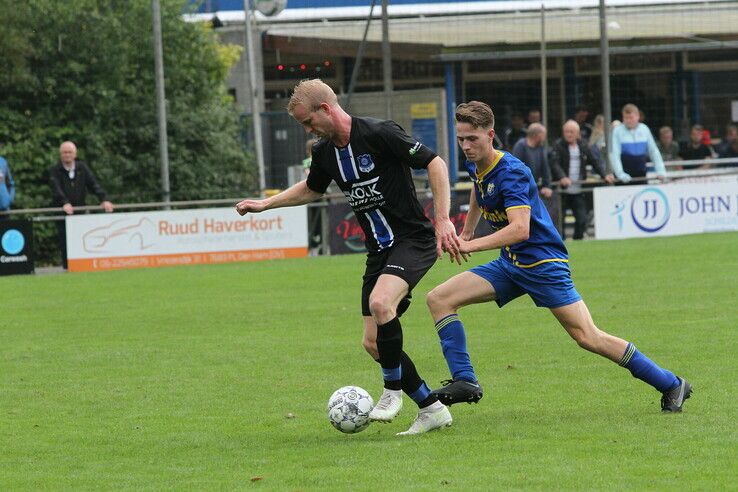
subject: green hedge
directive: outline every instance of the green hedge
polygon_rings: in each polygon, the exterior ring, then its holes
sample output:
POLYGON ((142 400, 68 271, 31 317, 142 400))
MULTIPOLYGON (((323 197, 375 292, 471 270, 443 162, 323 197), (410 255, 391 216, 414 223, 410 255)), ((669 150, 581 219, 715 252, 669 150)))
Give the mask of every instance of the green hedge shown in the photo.
MULTIPOLYGON (((3 27, 0 45, 0 153, 10 164, 18 188, 14 209, 49 206, 50 200, 46 170, 58 160, 58 146, 64 139, 76 142, 80 159, 89 162, 114 203, 156 201, 161 198, 151 7, 151 0, 28 0, 0 10, 0 23, 3 27)), ((209 26, 184 22, 185 0, 162 0, 162 27, 168 119, 171 195, 173 200, 216 198, 254 193, 258 181, 254 159, 239 137, 245 131, 224 82, 229 70, 240 54, 241 47, 220 44, 209 26)), ((42 264, 55 261, 52 226, 35 227, 38 258, 42 264)))

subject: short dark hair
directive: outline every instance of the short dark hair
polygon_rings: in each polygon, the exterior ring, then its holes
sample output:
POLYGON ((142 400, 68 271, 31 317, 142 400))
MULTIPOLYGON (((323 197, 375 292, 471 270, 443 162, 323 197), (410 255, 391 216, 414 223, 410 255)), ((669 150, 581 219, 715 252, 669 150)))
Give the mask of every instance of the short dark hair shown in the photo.
POLYGON ((459 104, 456 109, 455 118, 457 122, 470 124, 475 128, 494 128, 495 120, 494 114, 490 106, 485 103, 477 101, 469 101, 471 102, 459 104))

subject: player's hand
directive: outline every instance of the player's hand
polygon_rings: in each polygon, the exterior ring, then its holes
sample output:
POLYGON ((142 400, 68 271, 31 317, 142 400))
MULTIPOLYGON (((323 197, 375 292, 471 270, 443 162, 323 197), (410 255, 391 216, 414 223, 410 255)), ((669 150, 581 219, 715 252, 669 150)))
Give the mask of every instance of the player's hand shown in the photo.
POLYGON ((563 187, 568 187, 572 184, 572 180, 568 177, 564 177, 560 179, 559 184, 563 187))
POLYGON ((436 220, 435 227, 435 231, 437 242, 437 257, 441 258, 444 251, 448 253, 451 261, 455 261, 459 264, 461 264, 461 260, 468 261, 466 256, 462 255, 458 250, 459 239, 457 235, 455 227, 449 219, 445 217, 445 219, 436 220))
POLYGON ((463 259, 464 263, 469 261, 470 253, 463 251, 459 248, 455 254, 450 251, 446 251, 449 255, 449 259, 451 263, 456 262, 460 265, 462 264, 461 260, 463 259))
POLYGON ((465 257, 471 256, 471 246, 470 241, 462 239, 461 239, 459 243, 459 250, 461 254, 465 255, 465 257))
POLYGON ((609 174, 608 174, 604 177, 604 181, 609 184, 611 184, 615 182, 615 176, 611 173, 609 174))
POLYGON ((617 177, 621 182, 626 183, 630 182, 632 178, 628 173, 627 173, 624 172, 618 175, 617 176, 617 177))
POLYGON ((553 192, 551 188, 547 187, 542 187, 540 190, 540 195, 545 198, 549 198, 551 197, 553 192))
POLYGON ((248 213, 258 213, 264 211, 266 208, 266 200, 246 199, 236 204, 236 209, 238 213, 242 216, 248 213))
POLYGON ((110 213, 113 212, 114 208, 113 204, 109 201, 104 201, 100 204, 106 213, 110 213))
POLYGON ((74 210, 72 205, 69 203, 67 203, 63 205, 63 211, 68 215, 72 215, 74 214, 74 210))

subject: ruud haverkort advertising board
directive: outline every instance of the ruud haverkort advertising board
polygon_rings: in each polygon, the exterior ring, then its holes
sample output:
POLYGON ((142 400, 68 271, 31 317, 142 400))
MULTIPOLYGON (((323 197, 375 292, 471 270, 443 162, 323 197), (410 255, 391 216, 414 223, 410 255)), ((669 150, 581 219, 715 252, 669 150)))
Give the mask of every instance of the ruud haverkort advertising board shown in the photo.
POLYGON ((238 215, 234 208, 200 209, 174 211, 78 215, 66 217, 69 271, 83 271, 247 261, 301 257, 307 256, 307 208, 302 206, 268 211, 257 214, 238 215))

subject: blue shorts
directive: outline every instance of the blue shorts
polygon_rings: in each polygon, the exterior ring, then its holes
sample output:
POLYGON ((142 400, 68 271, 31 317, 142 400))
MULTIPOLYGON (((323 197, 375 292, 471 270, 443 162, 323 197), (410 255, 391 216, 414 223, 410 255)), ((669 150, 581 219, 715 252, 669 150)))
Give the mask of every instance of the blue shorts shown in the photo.
POLYGON ((522 295, 527 294, 532 298, 538 307, 555 308, 564 306, 580 301, 581 297, 576 290, 572 281, 568 263, 562 262, 547 262, 531 268, 523 268, 515 266, 505 259, 499 258, 491 262, 473 268, 469 271, 489 281, 496 293, 496 302, 500 307, 522 295))

